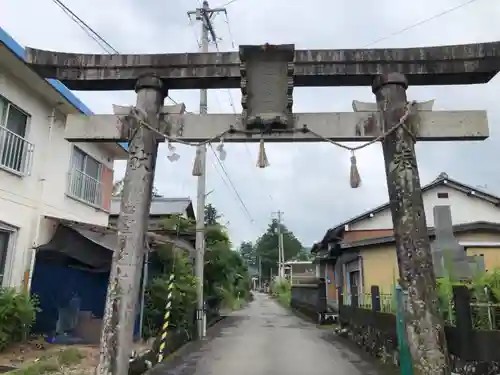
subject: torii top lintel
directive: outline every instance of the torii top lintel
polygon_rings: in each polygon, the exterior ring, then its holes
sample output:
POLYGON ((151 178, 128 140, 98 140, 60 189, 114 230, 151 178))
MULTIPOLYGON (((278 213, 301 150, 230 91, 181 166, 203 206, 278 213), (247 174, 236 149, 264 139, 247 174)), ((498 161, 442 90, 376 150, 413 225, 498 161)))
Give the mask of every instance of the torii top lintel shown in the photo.
MULTIPOLYGON (((391 49, 302 50, 295 50, 293 45, 266 45, 267 48, 283 48, 293 52, 293 86, 371 86, 374 76, 382 73, 397 72, 405 74, 410 85, 445 85, 486 83, 500 71, 500 42, 490 42, 477 44, 391 49)), ((113 55, 62 53, 26 48, 28 63, 44 77, 58 79, 71 89, 78 90, 133 90, 138 77, 145 74, 154 73, 161 78, 169 89, 236 88, 240 88, 241 74, 240 67, 241 53, 244 49, 263 48, 263 46, 240 46, 240 52, 125 55, 113 55)))

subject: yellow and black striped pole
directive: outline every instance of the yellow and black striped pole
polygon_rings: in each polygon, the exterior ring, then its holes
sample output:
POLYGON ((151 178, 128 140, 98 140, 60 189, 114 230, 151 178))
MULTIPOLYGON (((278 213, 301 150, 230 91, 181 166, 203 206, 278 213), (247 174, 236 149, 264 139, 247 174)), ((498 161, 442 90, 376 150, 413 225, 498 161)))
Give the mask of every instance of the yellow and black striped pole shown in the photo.
POLYGON ((174 279, 174 273, 172 273, 169 278, 168 285, 168 293, 166 305, 166 309, 164 317, 164 322, 162 327, 161 336, 158 354, 158 363, 162 362, 164 358, 168 328, 169 324, 169 320, 171 311, 171 307, 173 295, 174 279))

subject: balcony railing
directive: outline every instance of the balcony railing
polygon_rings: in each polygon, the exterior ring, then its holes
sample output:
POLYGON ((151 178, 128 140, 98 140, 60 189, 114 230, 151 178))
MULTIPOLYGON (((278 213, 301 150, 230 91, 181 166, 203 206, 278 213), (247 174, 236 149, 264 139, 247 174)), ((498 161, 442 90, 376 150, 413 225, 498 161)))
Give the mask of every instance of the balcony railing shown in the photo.
POLYGON ((102 183, 94 178, 76 169, 74 169, 69 172, 68 185, 68 189, 67 193, 72 197, 94 206, 101 208, 103 206, 102 183))
POLYGON ((2 126, 0 126, 0 168, 5 169, 24 176, 30 174, 34 150, 34 145, 22 137, 2 126))

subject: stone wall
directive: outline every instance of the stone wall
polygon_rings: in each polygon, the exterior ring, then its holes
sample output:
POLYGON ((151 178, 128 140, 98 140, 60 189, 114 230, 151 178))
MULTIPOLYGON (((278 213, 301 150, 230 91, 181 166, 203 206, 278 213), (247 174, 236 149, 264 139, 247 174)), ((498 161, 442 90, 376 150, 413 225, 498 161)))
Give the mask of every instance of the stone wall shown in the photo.
POLYGON ((395 321, 393 330, 381 329, 386 323, 387 317, 384 316, 377 324, 373 324, 374 322, 367 319, 366 323, 357 323, 341 315, 340 318, 340 327, 335 330, 340 336, 348 339, 356 344, 365 351, 374 357, 380 359, 381 363, 399 365, 399 355, 396 330, 395 321))
MULTIPOLYGON (((376 327, 387 324, 388 323, 379 321, 374 324, 374 321, 363 323, 353 321, 352 315, 347 318, 345 314, 340 316, 341 326, 335 330, 338 335, 351 341, 368 353, 374 357, 379 359, 382 363, 399 366, 399 353, 394 318, 394 330, 380 329, 376 327)), ((492 361, 491 362, 477 361, 465 361, 453 354, 450 354, 450 361, 453 374, 466 375, 496 375, 500 374, 500 363, 492 361)), ((383 313, 375 313, 377 314, 390 315, 383 313)))
POLYGON ((496 375, 500 374, 500 362, 492 362, 472 361, 468 362, 464 361, 457 356, 450 354, 450 360, 453 374, 468 375, 496 375))
POLYGON ((318 323, 322 323, 327 309, 326 287, 324 279, 320 279, 317 285, 292 285, 291 290, 291 297, 290 306, 294 309, 299 311, 318 323))

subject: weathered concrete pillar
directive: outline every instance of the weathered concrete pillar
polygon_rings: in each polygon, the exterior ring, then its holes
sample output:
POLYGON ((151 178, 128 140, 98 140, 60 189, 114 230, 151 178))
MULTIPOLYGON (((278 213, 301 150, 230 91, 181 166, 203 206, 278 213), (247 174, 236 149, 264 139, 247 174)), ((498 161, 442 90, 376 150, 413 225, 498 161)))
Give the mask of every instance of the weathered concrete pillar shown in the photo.
MULTIPOLYGON (((135 312, 139 289, 139 284, 151 197, 158 146, 157 136, 149 130, 138 125, 135 134, 129 143, 129 154, 124 181, 121 204, 121 209, 117 224, 118 230, 118 240, 114 255, 108 288, 101 340, 100 360, 97 370, 97 375, 119 375, 128 374, 129 358, 132 349, 133 329, 136 316, 135 312)), ((146 113, 148 117, 147 121, 152 126, 157 126, 158 114, 162 106, 166 92, 163 88, 162 81, 151 74, 138 79, 136 86, 137 98, 136 107, 146 113)))
MULTIPOLYGON (((409 344, 415 368, 423 375, 450 375, 450 370, 443 321, 439 313, 436 289, 436 282, 432 262, 430 243, 428 235, 415 152, 415 142, 413 136, 402 127, 398 129, 384 139, 382 143, 393 224, 401 285, 407 291, 409 296, 406 308, 406 327, 409 344)), ((405 112, 407 104, 406 90, 408 85, 405 75, 397 73, 390 73, 376 77, 372 87, 381 116, 383 130, 387 131, 397 124, 405 112)))

